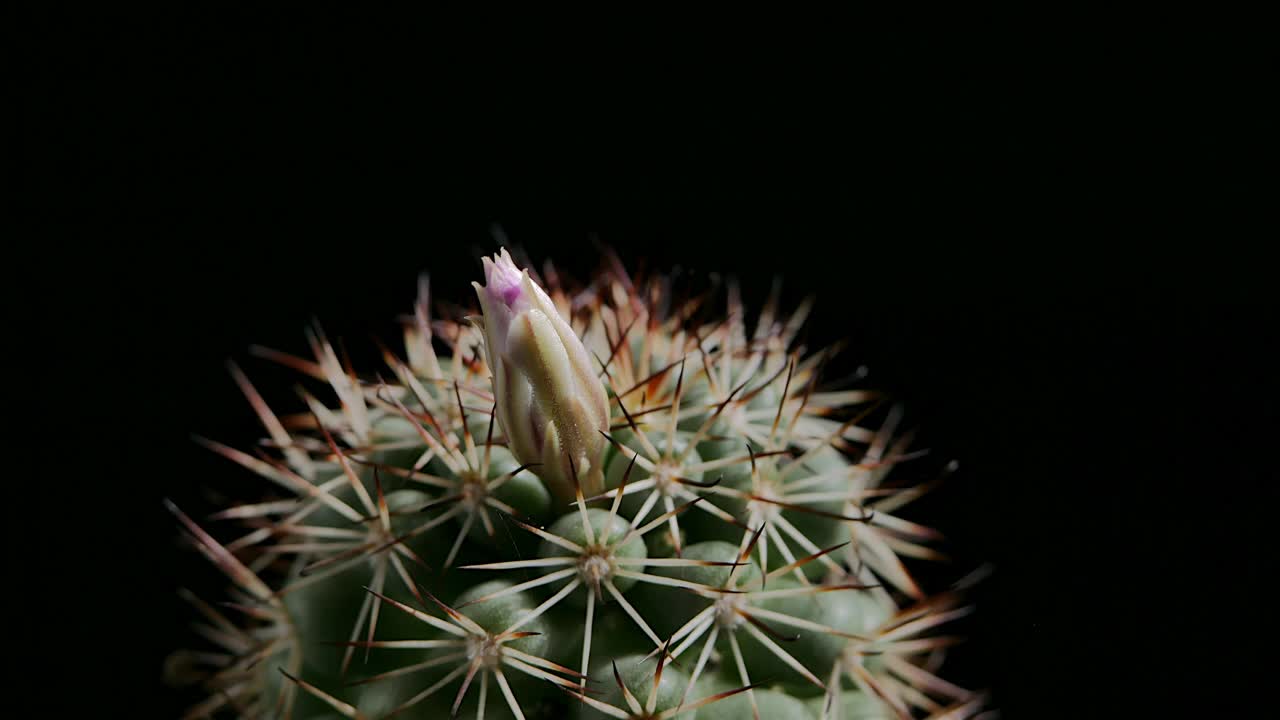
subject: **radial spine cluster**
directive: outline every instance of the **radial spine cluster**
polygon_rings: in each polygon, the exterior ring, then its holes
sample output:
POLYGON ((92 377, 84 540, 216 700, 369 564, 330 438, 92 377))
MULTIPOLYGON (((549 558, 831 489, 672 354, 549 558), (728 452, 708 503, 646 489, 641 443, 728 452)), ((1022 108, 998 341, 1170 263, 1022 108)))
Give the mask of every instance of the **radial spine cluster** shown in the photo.
POLYGON ((310 358, 255 347, 255 354, 304 375, 297 414, 277 415, 237 365, 230 371, 267 433, 257 448, 240 449, 200 438, 211 451, 264 481, 262 496, 218 511, 200 524, 169 503, 186 540, 231 581, 226 594, 208 599, 180 590, 195 611, 199 639, 168 658, 166 678, 201 692, 186 717, 374 718, 631 718, 853 720, 929 718, 960 720, 988 715, 985 695, 956 686, 938 675, 945 653, 958 639, 938 630, 970 612, 962 597, 973 576, 928 596, 910 572, 912 563, 942 560, 937 532, 906 518, 907 506, 940 481, 902 426, 903 411, 854 379, 832 383, 823 374, 840 346, 811 350, 800 340, 812 302, 782 314, 776 290, 751 320, 732 280, 684 295, 670 276, 633 276, 614 253, 586 286, 564 281, 549 262, 535 273, 503 251, 485 261, 475 310, 434 313, 425 276, 399 351, 381 348, 385 366, 357 372, 317 327, 307 332, 310 358), (919 471, 889 473, 914 461, 919 471))

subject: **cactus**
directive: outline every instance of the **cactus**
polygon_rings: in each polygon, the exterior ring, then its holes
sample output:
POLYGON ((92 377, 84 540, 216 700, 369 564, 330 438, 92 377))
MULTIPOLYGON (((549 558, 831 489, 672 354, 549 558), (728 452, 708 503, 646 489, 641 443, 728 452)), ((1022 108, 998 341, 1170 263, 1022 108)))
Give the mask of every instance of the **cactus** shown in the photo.
POLYGON ((170 656, 169 678, 199 684, 206 697, 187 716, 297 717, 656 718, 971 718, 983 713, 985 699, 936 675, 952 638, 934 631, 969 612, 962 599, 967 582, 927 597, 904 563, 939 558, 936 532, 900 516, 901 509, 934 485, 886 481, 894 467, 922 457, 901 427, 902 411, 871 390, 822 386, 823 369, 839 347, 809 352, 797 340, 812 303, 782 316, 775 292, 749 328, 736 284, 728 284, 724 314, 711 313, 722 294, 710 291, 677 303, 668 277, 632 278, 617 258, 586 287, 571 291, 549 263, 540 277, 518 268, 505 250, 484 262, 485 283, 474 285, 482 315, 433 317, 426 278, 404 332, 404 357, 383 348, 386 370, 362 375, 343 362, 318 327, 308 332, 311 359, 260 349, 259 354, 316 380, 331 401, 303 389, 304 413, 278 417, 236 365, 231 373, 268 433, 262 447, 251 452, 201 439, 212 452, 267 481, 264 497, 215 512, 203 527, 170 503, 187 540, 232 582, 225 598, 206 599, 181 591, 197 612, 202 646, 170 656))

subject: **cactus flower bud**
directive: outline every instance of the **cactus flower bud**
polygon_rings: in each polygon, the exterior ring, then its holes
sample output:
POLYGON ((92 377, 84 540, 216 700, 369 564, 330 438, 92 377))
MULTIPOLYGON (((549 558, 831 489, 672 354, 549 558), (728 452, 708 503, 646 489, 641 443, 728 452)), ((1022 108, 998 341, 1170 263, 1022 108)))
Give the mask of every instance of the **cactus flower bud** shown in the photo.
POLYGON ((566 500, 574 497, 574 476, 589 496, 603 491, 603 457, 606 441, 601 433, 608 430, 608 405, 604 387, 592 368, 588 353, 568 323, 559 314, 548 295, 532 281, 527 272, 517 268, 504 248, 492 259, 484 257, 485 286, 474 283, 482 308, 485 355, 491 372, 498 420, 513 454, 523 464, 539 464, 535 472, 555 495, 566 500))

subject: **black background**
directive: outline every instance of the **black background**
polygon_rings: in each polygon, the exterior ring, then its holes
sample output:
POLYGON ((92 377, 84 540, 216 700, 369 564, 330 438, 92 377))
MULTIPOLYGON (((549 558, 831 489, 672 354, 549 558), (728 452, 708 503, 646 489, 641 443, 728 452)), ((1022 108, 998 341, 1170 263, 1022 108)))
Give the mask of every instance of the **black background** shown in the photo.
POLYGON ((35 481, 16 510, 15 556, 30 563, 23 605, 52 612, 51 625, 20 623, 22 654, 39 659, 37 674, 76 692, 20 694, 42 711, 84 701, 106 717, 174 716, 184 699, 159 685, 161 658, 189 638, 176 585, 202 582, 198 559, 174 549, 175 527, 159 501, 169 496, 197 514, 210 508, 202 488, 237 489, 237 470, 192 445, 191 432, 246 447, 258 431, 222 364, 236 358, 271 399, 289 405, 292 376, 246 355, 253 342, 302 353, 304 324, 316 316, 365 368, 376 367, 371 336, 396 342, 394 317, 411 306, 417 273, 430 270, 438 295, 466 301, 497 222, 510 241, 581 276, 596 266, 604 242, 631 264, 736 274, 757 304, 779 275, 789 301, 817 294, 811 343, 850 338, 845 370, 867 365, 869 383, 900 396, 939 465, 956 457, 962 470, 915 515, 945 530, 957 564, 935 574, 941 583, 986 560, 997 572, 974 592, 979 609, 950 673, 964 684, 991 688, 1006 718, 1231 715, 1258 710, 1269 668, 1256 658, 1272 643, 1275 479, 1275 271, 1261 252, 1275 237, 1274 107, 1265 81, 1272 43, 1212 29, 1086 34, 1042 18, 964 33, 947 18, 893 30, 852 18, 621 20, 579 16, 460 25, 449 19, 296 10, 33 13, 20 65, 15 203, 25 221, 14 238, 15 316, 34 319, 34 336, 11 350, 30 366, 15 378, 36 396, 37 452, 18 451, 35 481))

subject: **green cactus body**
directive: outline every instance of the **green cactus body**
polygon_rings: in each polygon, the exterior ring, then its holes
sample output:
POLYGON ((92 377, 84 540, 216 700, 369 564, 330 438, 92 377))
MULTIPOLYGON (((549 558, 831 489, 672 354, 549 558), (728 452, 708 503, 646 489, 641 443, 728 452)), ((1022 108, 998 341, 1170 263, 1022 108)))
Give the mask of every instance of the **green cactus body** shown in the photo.
POLYGON ((484 318, 433 317, 424 291, 406 328, 403 358, 386 351, 387 370, 364 378, 350 371, 318 329, 309 333, 313 359, 263 352, 327 387, 332 407, 307 390, 305 420, 277 417, 238 368, 234 374, 270 436, 263 452, 246 452, 205 440, 214 452, 266 481, 274 494, 220 511, 203 526, 172 507, 189 539, 232 583, 223 599, 188 597, 198 612, 204 647, 175 653, 165 672, 175 682, 200 682, 208 695, 192 716, 323 718, 699 718, 832 718, 973 717, 985 700, 936 676, 937 661, 951 640, 936 629, 968 612, 957 586, 931 598, 915 583, 907 564, 934 557, 937 534, 898 515, 921 488, 885 481, 893 467, 918 457, 898 429, 900 413, 868 390, 822 387, 821 370, 834 350, 810 352, 795 342, 810 305, 784 316, 772 298, 750 327, 733 285, 722 318, 694 321, 698 302, 668 304, 665 278, 632 279, 613 266, 580 295, 535 282, 503 253, 485 263, 485 285, 476 284, 484 318))

